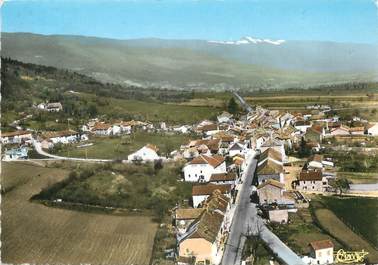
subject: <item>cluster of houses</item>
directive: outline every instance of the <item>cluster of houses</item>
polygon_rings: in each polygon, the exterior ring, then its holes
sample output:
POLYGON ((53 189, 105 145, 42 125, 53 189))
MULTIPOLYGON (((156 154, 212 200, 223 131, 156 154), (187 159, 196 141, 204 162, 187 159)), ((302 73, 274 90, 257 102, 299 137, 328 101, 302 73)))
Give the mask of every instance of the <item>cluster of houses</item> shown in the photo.
MULTIPOLYGON (((219 255, 224 249, 223 239, 229 233, 227 224, 232 220, 232 212, 246 165, 247 156, 257 154, 257 166, 254 178, 255 192, 251 196, 252 202, 255 198, 261 211, 261 215, 271 222, 284 223, 288 222, 290 212, 296 212, 298 208, 309 206, 308 202, 300 192, 324 192, 329 190, 329 180, 335 177, 332 161, 320 155, 312 155, 305 164, 296 179, 289 184, 286 178, 285 165, 290 163, 285 150, 295 148, 303 138, 309 143, 316 147, 320 145, 328 130, 324 121, 318 120, 319 116, 285 113, 258 108, 237 120, 229 113, 222 113, 215 122, 204 120, 192 129, 202 138, 190 141, 171 154, 176 159, 185 159, 187 162, 183 168, 183 181, 193 183, 192 190, 191 206, 176 207, 174 217, 177 235, 178 259, 179 264, 219 264, 219 255), (215 195, 227 198, 231 211, 226 208, 217 215, 219 219, 212 227, 212 238, 208 238, 206 234, 195 232, 198 227, 204 227, 208 225, 209 212, 204 210, 215 195), (208 246, 199 248, 200 244, 205 244, 208 246)), ((322 252, 314 249, 314 253, 322 252)))
POLYGON ((232 219, 230 208, 230 198, 222 194, 219 189, 215 189, 197 208, 185 209, 176 209, 174 217, 175 223, 177 230, 178 252, 179 256, 177 260, 178 264, 219 264, 223 255, 224 249, 232 219))
POLYGON ((19 130, 19 131, 1 133, 1 144, 4 149, 3 156, 2 160, 10 160, 27 159, 28 157, 28 152, 29 150, 27 146, 31 144, 32 138, 32 132, 30 131, 19 130))
MULTIPOLYGON (((248 157, 254 156, 258 159, 254 179, 255 191, 250 197, 259 204, 262 216, 266 217, 270 222, 287 223, 289 212, 295 212, 297 208, 309 206, 301 192, 325 192, 330 190, 329 180, 336 178, 332 161, 317 154, 310 157, 301 169, 296 179, 288 184, 285 167, 290 161, 285 151, 297 148, 303 141, 314 150, 320 150, 323 139, 340 135, 378 135, 378 125, 360 121, 352 123, 359 126, 348 126, 340 122, 338 117, 326 118, 326 112, 330 109, 325 106, 314 106, 309 108, 306 114, 283 112, 258 107, 236 120, 229 112, 222 112, 215 121, 206 120, 194 125, 168 126, 163 122, 157 126, 149 122, 135 121, 123 121, 105 122, 94 119, 81 127, 80 132, 69 130, 44 132, 33 137, 41 143, 42 148, 48 149, 57 144, 68 144, 88 140, 88 135, 100 136, 111 136, 128 135, 137 130, 156 132, 191 133, 195 139, 189 141, 170 154, 171 159, 186 161, 183 170, 183 181, 192 183, 192 191, 191 206, 177 206, 173 215, 176 228, 178 264, 219 264, 231 225, 236 198, 243 181, 243 174, 246 168, 248 157)), ((1 144, 17 147, 4 151, 4 157, 9 160, 27 158, 27 150, 24 146, 30 144, 33 139, 32 131, 19 131, 1 134, 1 144)), ((153 161, 160 160, 159 151, 155 145, 148 144, 128 156, 127 161, 153 161)), ((329 253, 332 242, 314 242, 312 247, 316 262, 323 264, 332 262, 329 253)), ((38 104, 39 109, 50 111, 61 111, 63 106, 59 103, 38 104)))

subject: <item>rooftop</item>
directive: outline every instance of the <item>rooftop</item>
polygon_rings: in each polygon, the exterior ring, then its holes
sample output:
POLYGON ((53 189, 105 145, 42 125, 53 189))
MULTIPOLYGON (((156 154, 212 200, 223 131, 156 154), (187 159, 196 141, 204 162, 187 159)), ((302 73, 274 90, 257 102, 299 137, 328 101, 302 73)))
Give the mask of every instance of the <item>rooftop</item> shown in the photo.
POLYGON ((275 162, 271 160, 268 159, 264 162, 259 166, 258 165, 257 172, 259 174, 265 175, 272 174, 276 174, 283 173, 284 171, 284 169, 282 165, 275 162))
POLYGON ((218 190, 223 194, 230 193, 231 189, 231 185, 227 184, 222 185, 210 184, 202 184, 198 185, 193 185, 192 190, 192 194, 193 196, 208 195, 212 195, 214 191, 218 190))
POLYGON ((202 208, 203 212, 196 222, 192 224, 193 230, 188 236, 188 238, 202 238, 208 241, 213 243, 216 239, 224 219, 224 214, 226 211, 230 199, 223 195, 218 191, 214 191, 210 197, 206 200, 202 208))
POLYGON ((259 160, 262 161, 268 158, 270 158, 280 162, 282 162, 282 156, 281 152, 280 152, 273 148, 269 147, 269 148, 265 150, 265 151, 261 153, 260 158, 259 160))
POLYGON ((47 139, 58 137, 62 137, 74 135, 79 134, 75 131, 71 130, 66 130, 62 131, 52 131, 46 132, 42 134, 42 138, 47 139))
POLYGON ((32 133, 28 131, 15 131, 13 132, 1 132, 1 137, 11 137, 30 134, 32 133))
POLYGON ((322 179, 322 174, 321 170, 303 170, 300 172, 299 179, 301 181, 321 181, 322 179))
POLYGON ((216 167, 223 163, 225 161, 224 157, 217 155, 213 156, 201 155, 192 160, 189 164, 208 164, 215 168, 216 167))
POLYGON ((212 174, 210 178, 210 182, 215 181, 232 181, 236 179, 236 174, 234 173, 214 173, 216 174, 212 174))
POLYGON ((327 239, 328 240, 315 241, 311 242, 310 245, 314 250, 317 250, 330 248, 334 248, 334 245, 331 240, 327 239))
POLYGON ((202 213, 204 209, 200 208, 178 208, 175 213, 176 219, 182 220, 193 219, 197 219, 202 213))
POLYGON ((282 183, 273 179, 268 179, 268 180, 258 186, 258 189, 260 189, 268 185, 270 185, 278 188, 283 189, 285 185, 282 183))

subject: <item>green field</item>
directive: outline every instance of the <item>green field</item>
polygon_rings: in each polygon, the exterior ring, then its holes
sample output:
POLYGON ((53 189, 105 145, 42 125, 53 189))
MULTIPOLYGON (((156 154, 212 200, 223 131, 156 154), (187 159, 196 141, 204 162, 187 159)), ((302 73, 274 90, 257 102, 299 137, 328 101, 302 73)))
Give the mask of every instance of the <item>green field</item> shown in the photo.
POLYGON ((350 227, 357 233, 361 235, 369 241, 376 247, 378 247, 378 227, 377 223, 378 213, 378 199, 374 198, 352 197, 346 197, 342 198, 336 197, 323 197, 322 199, 329 209, 333 211, 340 219, 350 227))
POLYGON ((178 148, 183 144, 186 144, 190 137, 189 135, 177 134, 172 134, 172 135, 152 133, 136 132, 129 136, 109 137, 94 137, 90 139, 88 143, 93 143, 92 146, 78 148, 77 146, 84 143, 63 146, 51 152, 62 156, 88 158, 111 159, 127 159, 128 155, 149 143, 157 146, 161 155, 165 155, 178 148))
POLYGON ((353 172, 337 172, 338 176, 344 177, 346 178, 354 184, 374 184, 378 182, 378 174, 373 172, 373 173, 353 172))
MULTIPOLYGON (((145 120, 153 122, 158 121, 164 121, 170 124, 190 124, 206 119, 214 119, 221 113, 223 109, 210 106, 192 106, 182 105, 179 103, 168 103, 150 102, 133 100, 110 98, 102 97, 101 100, 107 103, 103 105, 98 105, 98 112, 109 117, 116 117, 129 116, 136 119, 145 120)), ((96 97, 91 95, 85 95, 83 100, 95 101, 96 97)))
POLYGON ((285 243, 292 249, 297 253, 304 255, 308 255, 310 251, 309 243, 313 241, 328 239, 331 239, 335 245, 336 249, 340 248, 340 244, 326 233, 314 223, 313 219, 309 210, 310 209, 299 209, 297 213, 290 214, 289 217, 290 222, 287 224, 271 224, 274 233, 285 243))

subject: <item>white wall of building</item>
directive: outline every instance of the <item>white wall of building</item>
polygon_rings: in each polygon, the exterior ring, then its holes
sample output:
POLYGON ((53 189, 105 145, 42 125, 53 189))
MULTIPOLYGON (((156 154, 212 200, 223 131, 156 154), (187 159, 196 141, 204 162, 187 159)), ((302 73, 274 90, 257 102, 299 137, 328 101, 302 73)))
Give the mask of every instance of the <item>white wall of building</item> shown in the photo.
POLYGON ((160 158, 156 152, 150 148, 146 147, 143 147, 137 151, 133 153, 128 156, 128 160, 133 161, 133 160, 152 161, 160 159, 160 158))

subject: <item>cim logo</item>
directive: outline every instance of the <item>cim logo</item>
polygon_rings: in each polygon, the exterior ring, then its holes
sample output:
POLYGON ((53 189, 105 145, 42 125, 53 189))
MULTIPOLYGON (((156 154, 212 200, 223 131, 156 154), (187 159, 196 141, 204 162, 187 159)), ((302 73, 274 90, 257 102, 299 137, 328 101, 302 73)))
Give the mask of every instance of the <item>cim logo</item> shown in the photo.
POLYGON ((341 249, 334 253, 335 263, 342 263, 346 264, 360 262, 364 262, 365 257, 369 254, 369 253, 363 250, 358 252, 358 251, 353 252, 351 251, 345 251, 342 249, 341 249))

